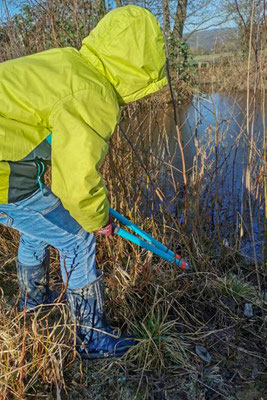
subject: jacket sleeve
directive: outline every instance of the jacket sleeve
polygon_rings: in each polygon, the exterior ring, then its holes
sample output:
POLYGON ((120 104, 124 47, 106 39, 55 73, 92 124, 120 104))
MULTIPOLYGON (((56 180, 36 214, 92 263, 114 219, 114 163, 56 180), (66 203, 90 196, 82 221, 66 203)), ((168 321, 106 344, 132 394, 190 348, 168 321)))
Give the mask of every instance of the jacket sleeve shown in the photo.
POLYGON ((52 117, 52 182, 52 190, 72 216, 86 231, 91 232, 99 229, 107 223, 109 211, 109 202, 107 196, 107 191, 98 168, 102 162, 108 150, 108 142, 116 126, 119 115, 119 107, 115 96, 106 96, 100 91, 83 91, 69 97, 57 107, 52 117))

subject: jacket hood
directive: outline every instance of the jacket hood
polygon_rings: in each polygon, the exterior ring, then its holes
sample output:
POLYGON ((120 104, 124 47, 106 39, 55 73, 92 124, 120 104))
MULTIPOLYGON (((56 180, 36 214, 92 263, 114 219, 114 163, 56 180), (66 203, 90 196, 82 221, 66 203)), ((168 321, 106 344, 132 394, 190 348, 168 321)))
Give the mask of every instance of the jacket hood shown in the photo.
POLYGON ((158 22, 154 15, 146 9, 136 6, 127 6, 114 9, 108 13, 82 42, 81 54, 100 72, 111 82, 117 93, 119 103, 122 104, 137 100, 145 96, 161 89, 167 82, 165 71, 165 62, 164 39, 158 22))

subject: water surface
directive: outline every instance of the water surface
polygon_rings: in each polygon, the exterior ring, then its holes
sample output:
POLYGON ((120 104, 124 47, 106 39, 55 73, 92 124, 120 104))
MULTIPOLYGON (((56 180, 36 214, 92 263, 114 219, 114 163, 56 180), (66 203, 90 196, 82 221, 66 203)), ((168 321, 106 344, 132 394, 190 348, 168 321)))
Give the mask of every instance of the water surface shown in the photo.
MULTIPOLYGON (((190 185, 196 178, 196 165, 199 171, 203 170, 203 177, 201 183, 202 205, 210 215, 210 234, 214 228, 219 215, 220 232, 230 245, 236 247, 236 241, 240 239, 239 247, 241 252, 249 257, 253 257, 255 247, 257 258, 262 260, 263 254, 264 214, 263 179, 263 150, 264 122, 267 127, 267 111, 263 110, 262 101, 257 98, 254 104, 252 94, 242 93, 231 95, 224 93, 214 93, 194 97, 192 102, 182 107, 178 111, 179 124, 183 141, 186 167, 190 185)), ((176 188, 169 183, 176 179, 182 187, 182 175, 178 170, 182 170, 181 158, 173 115, 173 108, 170 104, 166 109, 160 111, 160 122, 155 129, 157 133, 153 149, 156 153, 160 151, 159 157, 163 157, 168 165, 172 165, 176 168, 169 168, 166 164, 161 179, 163 189, 170 199, 177 195, 176 188), (165 146, 159 146, 158 135, 163 135, 162 126, 165 126, 167 135, 165 146)), ((173 212, 179 213, 177 203, 170 201, 170 206, 173 212)))

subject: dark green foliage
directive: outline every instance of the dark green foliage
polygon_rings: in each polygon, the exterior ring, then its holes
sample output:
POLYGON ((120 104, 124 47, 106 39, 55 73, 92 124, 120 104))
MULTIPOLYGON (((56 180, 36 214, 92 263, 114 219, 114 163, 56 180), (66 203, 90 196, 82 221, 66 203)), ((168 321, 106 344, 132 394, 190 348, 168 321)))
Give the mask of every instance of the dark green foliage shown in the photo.
POLYGON ((177 73, 177 77, 182 80, 186 82, 190 79, 192 72, 192 61, 193 57, 192 56, 191 51, 187 43, 183 40, 178 38, 174 38, 172 34, 172 36, 168 38, 169 54, 169 60, 171 69, 177 73))
POLYGON ((174 94, 175 94, 177 103, 181 104, 182 101, 191 97, 192 95, 191 91, 193 86, 195 84, 196 68, 193 64, 193 58, 192 53, 188 44, 184 40, 174 36, 172 33, 167 39, 169 62, 170 73, 172 77, 172 85, 174 94))

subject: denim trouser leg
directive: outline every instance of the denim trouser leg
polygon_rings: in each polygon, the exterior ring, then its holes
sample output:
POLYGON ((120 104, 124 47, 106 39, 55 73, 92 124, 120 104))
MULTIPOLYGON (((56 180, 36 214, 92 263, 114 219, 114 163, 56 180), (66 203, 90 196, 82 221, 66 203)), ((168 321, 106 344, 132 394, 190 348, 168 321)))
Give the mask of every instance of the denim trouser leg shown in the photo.
POLYGON ((46 242, 33 237, 25 233, 21 233, 20 241, 18 251, 18 261, 24 265, 33 266, 41 264, 43 262, 45 254, 45 250, 48 244, 46 242))
POLYGON ((46 187, 44 187, 44 197, 39 189, 27 199, 14 203, 0 205, 0 223, 17 229, 21 234, 21 239, 19 247, 18 258, 19 262, 25 265, 38 266, 43 260, 46 246, 50 245, 59 250, 62 276, 64 282, 68 281, 68 287, 71 289, 76 289, 84 286, 94 281, 97 277, 95 259, 95 239, 94 234, 86 232, 70 215, 56 196, 46 187))

